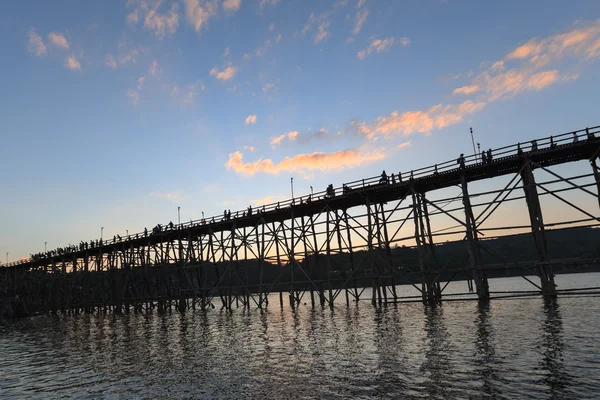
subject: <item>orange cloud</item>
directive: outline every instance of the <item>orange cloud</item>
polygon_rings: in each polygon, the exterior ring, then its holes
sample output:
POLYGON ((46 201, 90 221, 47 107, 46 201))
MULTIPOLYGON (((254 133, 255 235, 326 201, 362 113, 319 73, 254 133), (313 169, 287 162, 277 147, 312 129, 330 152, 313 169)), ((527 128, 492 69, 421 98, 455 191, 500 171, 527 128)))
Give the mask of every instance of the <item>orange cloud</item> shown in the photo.
POLYGON ((140 15, 143 15, 144 27, 154 32, 158 39, 163 39, 167 33, 173 35, 177 29, 179 24, 179 6, 176 2, 171 4, 171 8, 167 13, 162 13, 158 10, 160 9, 163 1, 137 0, 130 0, 127 5, 138 5, 127 17, 127 22, 131 24, 136 24, 140 19, 140 15))
POLYGON ((272 138, 270 143, 273 148, 281 144, 286 138, 290 141, 294 141, 298 137, 300 133, 297 131, 290 131, 292 132, 285 133, 274 138, 272 138))
POLYGON ((404 142, 398 145, 398 149, 407 148, 405 147, 410 147, 411 145, 411 140, 404 142))
POLYGON ((219 80, 228 80, 232 79, 235 75, 237 71, 235 67, 231 66, 228 67, 222 71, 220 71, 216 68, 211 69, 210 74, 212 76, 219 80))
POLYGON ((247 125, 251 124, 255 124, 257 120, 257 116, 254 114, 250 114, 245 120, 245 124, 247 125))
POLYGON ((527 43, 517 48, 511 52, 505 57, 508 59, 523 59, 528 57, 539 52, 540 48, 535 39, 532 39, 527 43))
POLYGON ((258 159, 257 161, 245 163, 243 160, 243 154, 238 151, 230 154, 228 160, 225 165, 228 170, 232 170, 241 175, 248 176, 252 176, 257 173, 277 174, 280 172, 294 172, 320 170, 321 171, 355 167, 359 165, 383 159, 385 158, 385 154, 376 150, 368 151, 364 151, 361 149, 349 149, 331 153, 317 152, 306 154, 300 154, 290 157, 286 157, 278 163, 274 163, 271 159, 258 159))
POLYGON ((468 85, 470 86, 465 86, 457 88, 453 91, 453 94, 458 95, 469 95, 478 92, 481 88, 477 85, 468 85))
MULTIPOLYGON (((184 0, 186 21, 193 26, 195 31, 198 32, 202 27, 216 12, 216 3, 206 2, 200 4, 199 0, 184 0)), ((225 5, 235 6, 236 1, 226 0, 223 5, 227 10, 229 8, 225 5)), ((233 9, 230 6, 229 9, 233 9)))
POLYGON ((541 58, 554 59, 559 59, 569 55, 581 56, 589 58, 594 58, 600 56, 598 49, 598 42, 600 39, 600 18, 587 26, 574 29, 568 32, 551 36, 541 40, 532 39, 523 45, 510 52, 506 56, 506 60, 521 60, 528 59, 533 62, 541 58))
POLYGON ((61 34, 53 32, 51 32, 48 36, 49 41, 56 46, 61 48, 68 49, 69 45, 67 40, 65 36, 61 34))
POLYGON ((424 110, 400 113, 395 111, 386 117, 380 117, 372 125, 359 124, 357 130, 369 139, 373 140, 380 135, 388 137, 397 134, 410 135, 414 133, 427 133, 436 129, 441 129, 459 122, 463 120, 464 116, 480 110, 484 108, 486 104, 483 102, 474 102, 469 100, 459 104, 449 105, 444 105, 439 104, 424 110))
POLYGON ((357 53, 357 57, 362 60, 368 55, 374 52, 380 53, 392 46, 396 43, 398 43, 404 47, 408 46, 410 44, 410 40, 404 36, 398 40, 394 37, 389 37, 384 39, 373 39, 367 48, 357 53))
POLYGON ((549 71, 546 71, 535 74, 528 79, 527 86, 532 89, 536 90, 540 90, 558 81, 559 79, 559 75, 557 70, 553 70, 549 71))
POLYGON ((222 4, 222 5, 225 10, 231 11, 233 12, 238 10, 241 6, 241 0, 224 0, 222 4))
POLYGON ((499 99, 504 99, 512 97, 525 90, 540 90, 562 80, 571 80, 567 77, 562 78, 557 70, 552 70, 533 73, 529 70, 520 71, 514 69, 495 76, 490 75, 486 72, 480 76, 485 82, 485 89, 488 96, 488 101, 495 101, 499 99))
POLYGON ((47 53, 47 49, 40 35, 37 34, 34 28, 30 28, 28 32, 29 41, 28 42, 28 51, 37 55, 38 56, 45 56, 47 53))
POLYGON ((72 55, 66 59, 65 65, 68 69, 73 70, 81 70, 81 66, 80 62, 76 59, 74 55, 72 55))

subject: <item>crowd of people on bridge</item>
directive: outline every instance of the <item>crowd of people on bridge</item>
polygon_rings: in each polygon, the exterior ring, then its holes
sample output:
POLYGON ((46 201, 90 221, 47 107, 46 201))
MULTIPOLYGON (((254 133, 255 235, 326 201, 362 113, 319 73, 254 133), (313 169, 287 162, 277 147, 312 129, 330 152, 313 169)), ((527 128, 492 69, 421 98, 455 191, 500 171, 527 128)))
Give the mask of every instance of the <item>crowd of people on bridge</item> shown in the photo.
MULTIPOLYGON (((198 223, 191 222, 185 225, 180 224, 176 226, 172 221, 165 225, 157 224, 150 233, 146 227, 142 233, 128 235, 124 238, 118 234, 114 235, 112 242, 103 242, 102 238, 86 242, 82 241, 77 245, 70 244, 66 246, 43 252, 32 254, 30 260, 38 260, 67 255, 83 251, 100 248, 104 246, 131 240, 141 239, 149 236, 162 234, 170 231, 217 223, 214 216, 209 221, 203 217, 198 223)), ((278 212, 282 206, 278 203, 267 210, 264 205, 256 210, 249 205, 245 211, 236 211, 233 217, 230 209, 224 210, 222 222, 243 218, 259 216, 267 212, 278 212)), ((379 179, 378 185, 393 185, 403 182, 401 173, 388 175, 384 169, 379 179)), ((314 200, 311 186, 311 194, 298 198, 298 204, 294 198, 286 207, 293 207, 299 205, 309 204, 314 200)), ((492 149, 481 151, 481 164, 491 164, 493 160, 492 149)), ((328 184, 322 199, 326 200, 333 199, 336 195, 336 191, 332 184, 328 184)), ((530 152, 539 152, 537 140, 531 140, 526 148, 530 152)), ((465 157, 462 152, 456 161, 460 169, 464 169, 466 165, 465 157)), ((347 195, 354 190, 349 184, 342 184, 342 195, 347 195)), ((557 147, 554 137, 550 136, 548 149, 553 149, 557 147)), ((578 143, 580 139, 577 132, 573 132, 572 143, 578 143)), ((517 143, 517 155, 525 154, 521 144, 517 143)), ((590 140, 596 137, 586 128, 586 139, 590 140)), ((433 176, 438 174, 437 163, 433 168, 433 176)), ((372 183, 367 184, 363 181, 363 187, 370 187, 372 183)), ((411 170, 409 180, 413 181, 413 172, 411 170)))

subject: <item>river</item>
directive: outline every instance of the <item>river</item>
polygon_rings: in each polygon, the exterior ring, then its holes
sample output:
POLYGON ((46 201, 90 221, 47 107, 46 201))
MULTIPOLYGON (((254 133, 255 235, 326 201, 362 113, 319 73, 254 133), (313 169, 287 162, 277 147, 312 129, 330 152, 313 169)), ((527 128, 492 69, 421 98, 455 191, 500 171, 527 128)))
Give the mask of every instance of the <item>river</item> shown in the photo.
MULTIPOLYGON (((294 312, 288 308, 280 309, 276 294, 267 309, 194 311, 183 314, 174 311, 165 313, 38 316, 16 320, 0 320, 0 398, 53 398, 276 399, 320 399, 500 398, 563 399, 596 398, 600 395, 600 296, 561 296, 555 301, 546 301, 540 297, 494 300, 485 305, 472 301, 451 301, 432 307, 417 303, 401 303, 375 309, 368 300, 348 307, 341 301, 332 309, 301 306, 294 312)), ((600 273, 556 276, 559 287, 600 286, 600 273)), ((521 278, 490 280, 490 287, 512 289, 524 283, 521 278)))

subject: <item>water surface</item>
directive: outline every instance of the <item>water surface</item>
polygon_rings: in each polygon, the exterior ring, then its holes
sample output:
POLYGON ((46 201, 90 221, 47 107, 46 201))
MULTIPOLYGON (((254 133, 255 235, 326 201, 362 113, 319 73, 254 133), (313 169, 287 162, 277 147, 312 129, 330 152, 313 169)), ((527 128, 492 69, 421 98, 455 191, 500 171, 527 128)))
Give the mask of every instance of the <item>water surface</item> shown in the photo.
MULTIPOLYGON (((407 303, 375 308, 367 301, 347 307, 341 300, 333 310, 303 306, 294 312, 288 308, 280 309, 275 295, 267 310, 196 311, 183 314, 173 313, 45 316, 0 321, 0 398, 111 398, 304 399, 495 398, 569 399, 596 398, 600 392, 600 297, 565 296, 552 303, 539 298, 494 300, 485 306, 473 301, 447 302, 435 307, 427 307, 420 303, 407 303)), ((558 276, 559 286, 600 286, 600 273, 558 276)), ((518 278, 490 280, 490 287, 511 289, 524 283, 518 278)))

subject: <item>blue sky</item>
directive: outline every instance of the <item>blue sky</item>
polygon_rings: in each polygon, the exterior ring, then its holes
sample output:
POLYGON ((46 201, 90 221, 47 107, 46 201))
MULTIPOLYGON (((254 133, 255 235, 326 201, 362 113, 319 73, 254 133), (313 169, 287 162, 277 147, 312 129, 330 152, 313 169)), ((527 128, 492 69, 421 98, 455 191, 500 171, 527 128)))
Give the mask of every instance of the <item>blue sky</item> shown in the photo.
POLYGON ((44 241, 51 248, 98 237, 103 225, 105 238, 176 219, 179 205, 183 221, 221 213, 224 208, 237 209, 290 197, 290 177, 294 177, 295 195, 368 176, 387 171, 404 171, 449 159, 472 149, 468 129, 473 126, 477 141, 487 148, 599 124, 597 105, 600 47, 600 3, 594 0, 497 2, 442 0, 405 1, 143 0, 82 2, 62 1, 24 1, 0 3, 0 41, 3 54, 0 105, 0 207, 0 251, 13 260, 44 249, 44 241))

